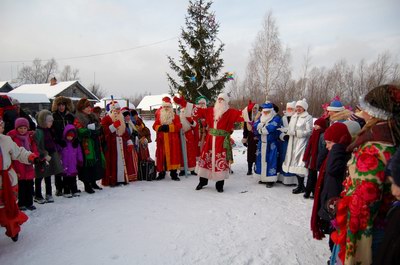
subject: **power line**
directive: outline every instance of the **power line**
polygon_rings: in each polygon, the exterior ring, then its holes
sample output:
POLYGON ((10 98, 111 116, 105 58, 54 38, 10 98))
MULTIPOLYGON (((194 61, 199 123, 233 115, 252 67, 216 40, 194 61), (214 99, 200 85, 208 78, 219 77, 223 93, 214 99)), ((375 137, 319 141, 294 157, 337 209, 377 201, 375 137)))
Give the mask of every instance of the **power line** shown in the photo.
MULTIPOLYGON (((94 57, 108 55, 118 53, 126 52, 134 50, 148 47, 173 40, 179 38, 176 36, 171 38, 151 43, 130 48, 112 51, 87 55, 78 56, 61 58, 56 58, 55 61, 72 60, 77 59, 94 57)), ((32 60, 18 60, 0 61, 0 63, 24 63, 33 62, 33 58, 32 60)), ((45 60, 41 60, 44 61, 49 61, 52 59, 47 59, 45 60)))

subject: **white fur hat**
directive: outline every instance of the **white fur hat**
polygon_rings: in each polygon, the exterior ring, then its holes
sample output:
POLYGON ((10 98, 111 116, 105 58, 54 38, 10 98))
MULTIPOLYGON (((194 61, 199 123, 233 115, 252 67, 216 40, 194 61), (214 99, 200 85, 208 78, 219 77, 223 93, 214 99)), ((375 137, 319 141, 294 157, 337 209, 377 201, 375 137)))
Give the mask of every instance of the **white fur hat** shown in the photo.
POLYGON ((227 94, 225 93, 220 93, 217 98, 218 100, 218 98, 222 98, 226 101, 225 102, 229 103, 229 98, 227 94))
POLYGON ((286 105, 286 109, 289 108, 290 108, 294 109, 296 106, 296 101, 290 101, 292 102, 287 102, 286 105))
POLYGON ((296 106, 301 106, 303 109, 307 111, 308 107, 308 104, 305 98, 304 98, 301 100, 297 101, 295 106, 298 107, 296 106))

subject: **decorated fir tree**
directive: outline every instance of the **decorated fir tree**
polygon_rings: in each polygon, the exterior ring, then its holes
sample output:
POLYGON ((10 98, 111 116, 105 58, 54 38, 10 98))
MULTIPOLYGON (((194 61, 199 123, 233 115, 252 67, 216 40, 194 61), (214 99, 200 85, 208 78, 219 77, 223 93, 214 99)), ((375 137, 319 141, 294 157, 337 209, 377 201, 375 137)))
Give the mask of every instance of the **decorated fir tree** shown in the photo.
POLYGON ((189 1, 188 14, 185 19, 186 28, 182 28, 181 38, 179 40, 179 46, 180 58, 178 65, 172 57, 168 56, 169 63, 172 70, 176 72, 179 80, 174 79, 171 75, 167 73, 168 80, 171 94, 179 93, 187 99, 193 102, 198 96, 203 95, 212 101, 223 90, 225 82, 229 80, 230 76, 226 73, 220 73, 223 66, 223 59, 220 58, 224 45, 217 37, 219 25, 216 21, 214 12, 209 11, 213 2, 201 0, 189 1))

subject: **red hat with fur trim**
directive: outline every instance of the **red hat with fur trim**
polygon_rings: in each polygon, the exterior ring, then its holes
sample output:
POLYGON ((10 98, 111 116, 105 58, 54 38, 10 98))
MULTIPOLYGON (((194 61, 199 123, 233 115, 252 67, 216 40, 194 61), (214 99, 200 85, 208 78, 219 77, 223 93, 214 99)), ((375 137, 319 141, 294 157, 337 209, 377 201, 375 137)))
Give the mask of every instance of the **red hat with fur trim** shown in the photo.
POLYGON ((171 98, 166 96, 167 97, 163 97, 162 100, 162 104, 163 108, 165 106, 172 106, 171 98))
POLYGON ((326 141, 330 141, 335 143, 342 144, 347 146, 352 142, 352 138, 346 125, 340 122, 337 122, 332 125, 325 131, 324 138, 326 141))

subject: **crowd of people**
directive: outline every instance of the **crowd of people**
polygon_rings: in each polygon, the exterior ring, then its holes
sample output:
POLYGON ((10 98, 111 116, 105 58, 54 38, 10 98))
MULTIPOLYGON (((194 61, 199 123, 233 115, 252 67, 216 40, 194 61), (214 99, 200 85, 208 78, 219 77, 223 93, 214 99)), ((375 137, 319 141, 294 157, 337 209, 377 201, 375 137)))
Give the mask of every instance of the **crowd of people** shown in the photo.
MULTIPOLYGON (((193 104, 182 97, 163 97, 161 106, 155 114, 155 120, 152 127, 156 135, 155 169, 157 173, 156 180, 163 180, 168 175, 174 181, 187 174, 199 176, 199 182, 194 190, 202 190, 210 181, 215 181, 215 188, 220 193, 224 191, 225 181, 232 172, 230 166, 233 162, 231 135, 239 122, 243 124, 243 144, 247 149, 247 175, 257 174, 260 184, 272 189, 277 183, 294 187, 292 194, 302 194, 305 199, 313 199, 310 226, 314 239, 321 239, 328 234, 331 253, 330 264, 394 264, 399 261, 400 181, 399 169, 400 117, 400 88, 394 85, 383 85, 373 89, 363 96, 353 112, 350 107, 344 106, 338 97, 323 105, 321 117, 315 119, 307 112, 308 106, 306 99, 288 102, 282 116, 272 99, 257 104, 251 101, 242 111, 229 107, 229 95, 223 93, 219 94, 213 106, 208 107, 209 100, 201 95, 193 104), (179 108, 179 114, 173 109, 173 101, 179 108)), ((51 111, 43 110, 37 113, 37 126, 13 104, 7 104, 11 100, 6 96, 1 97, 0 147, 1 161, 0 198, 0 224, 6 228, 6 235, 17 241, 21 224, 28 220, 23 211, 36 209, 33 202, 41 204, 54 202, 51 178, 54 174, 55 195, 71 198, 80 196, 76 179, 82 181, 85 192, 91 194, 105 186, 116 187, 138 179, 140 162, 153 163, 147 146, 151 141, 150 132, 134 109, 122 108, 114 101, 107 105, 106 116, 100 117, 101 110, 94 108, 87 99, 80 99, 75 107, 69 98, 60 96, 54 99, 51 111), (45 196, 41 191, 43 178, 45 187, 45 196)))

